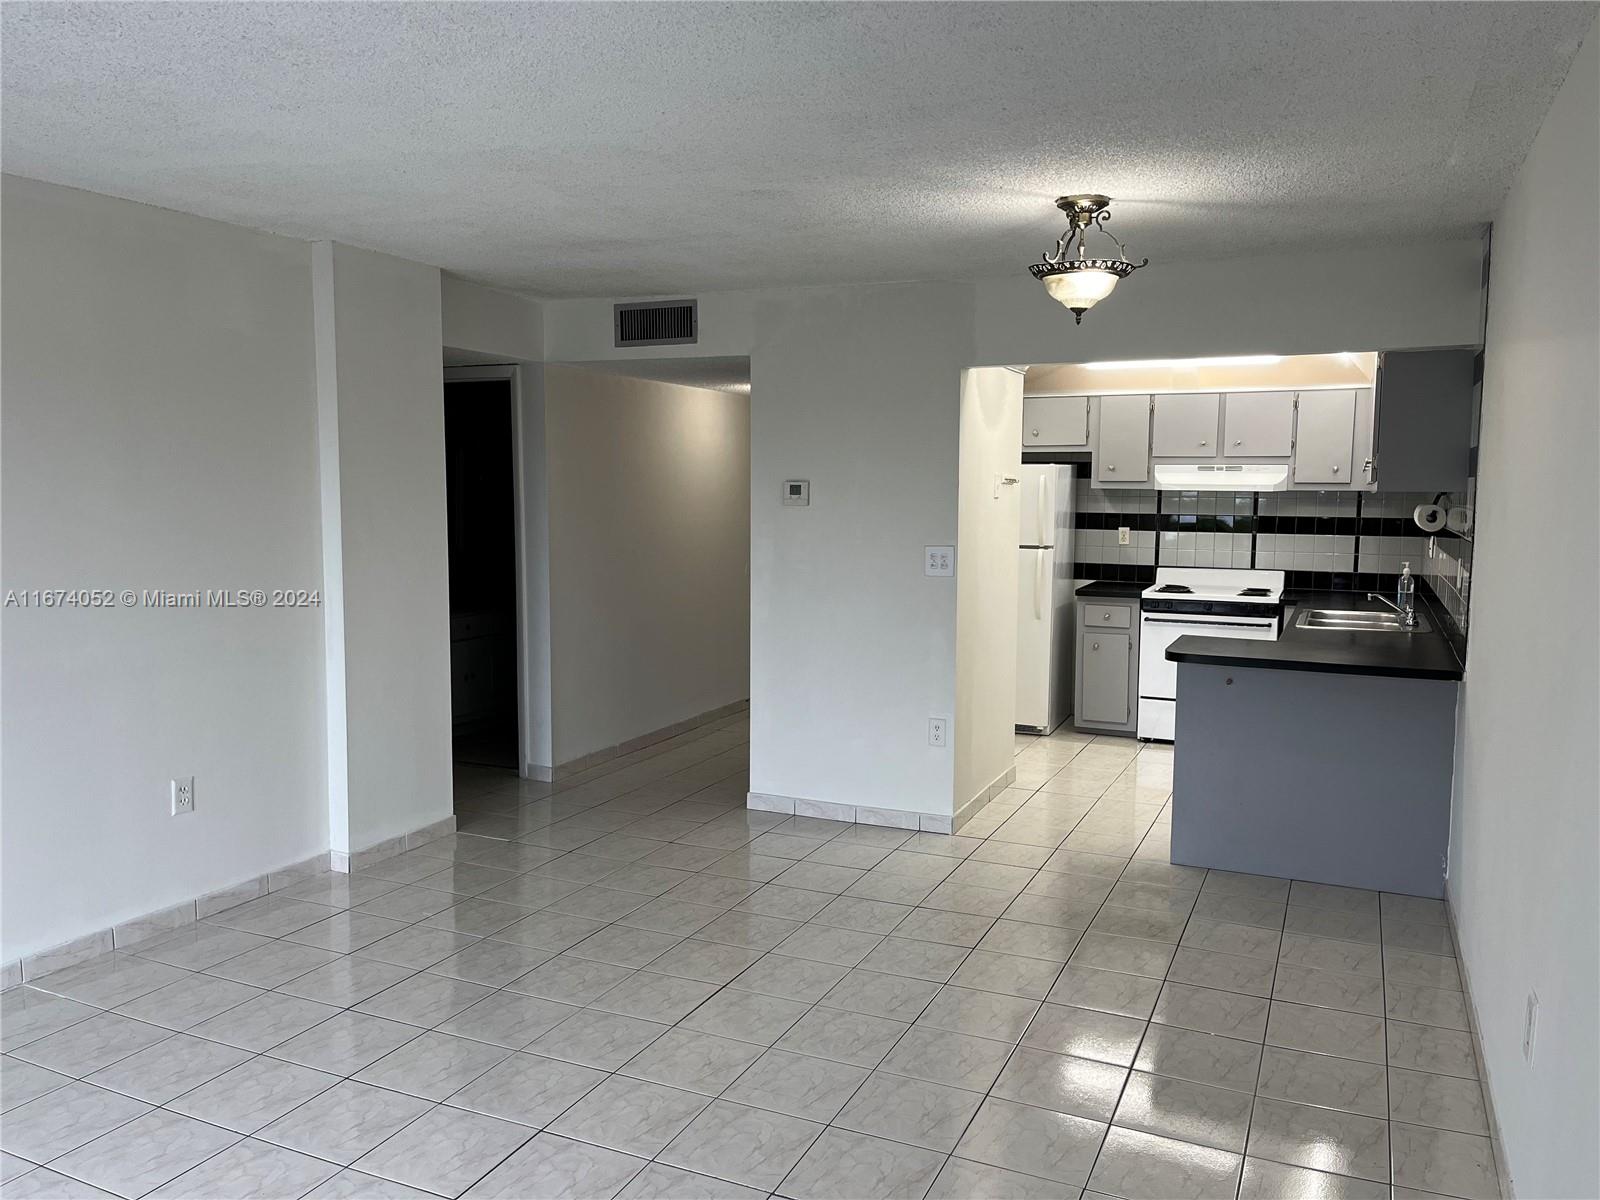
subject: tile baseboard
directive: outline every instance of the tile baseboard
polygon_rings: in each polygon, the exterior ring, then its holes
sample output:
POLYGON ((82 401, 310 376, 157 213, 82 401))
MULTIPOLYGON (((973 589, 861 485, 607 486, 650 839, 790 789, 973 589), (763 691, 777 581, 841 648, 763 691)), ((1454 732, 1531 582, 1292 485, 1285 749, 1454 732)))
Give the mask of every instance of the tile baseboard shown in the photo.
POLYGON ((544 782, 565 781, 612 760, 632 754, 661 742, 745 711, 749 705, 748 699, 742 699, 695 715, 626 740, 617 744, 587 753, 554 766, 527 764, 527 777, 544 782))
POLYGON ((452 814, 440 820, 406 833, 385 839, 349 853, 334 851, 329 852, 329 869, 337 873, 348 873, 354 870, 361 870, 453 833, 456 827, 456 816, 452 814))
POLYGON ((749 791, 747 795, 747 809, 754 811, 763 811, 926 832, 951 833, 953 819, 949 816, 851 805, 749 791))
POLYGON ((1490 1139, 1501 1196, 1506 1200, 1515 1200, 1516 1195, 1494 1101, 1487 1058, 1484 1053, 1478 1009, 1474 1001, 1467 964, 1462 954, 1454 905, 1449 896, 1448 881, 1444 901, 1453 950, 1462 987, 1470 1034, 1480 1073, 1480 1088, 1487 1118, 1490 1139))
POLYGON ((454 815, 349 855, 329 850, 237 883, 78 937, 51 948, 0 965, 0 991, 4 989, 171 932, 223 910, 278 891, 327 872, 358 869, 454 833, 456 819, 454 815))
POLYGON ((968 822, 978 815, 992 800, 1015 781, 1017 774, 1016 766, 1012 764, 989 785, 982 789, 959 809, 953 818, 951 832, 958 832, 968 822))

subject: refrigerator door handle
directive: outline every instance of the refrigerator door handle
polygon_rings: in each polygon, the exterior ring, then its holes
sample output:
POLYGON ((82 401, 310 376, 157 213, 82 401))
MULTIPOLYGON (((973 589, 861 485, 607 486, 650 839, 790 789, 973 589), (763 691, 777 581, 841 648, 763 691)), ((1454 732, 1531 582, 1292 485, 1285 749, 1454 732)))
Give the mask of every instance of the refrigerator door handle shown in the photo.
POLYGON ((1047 526, 1046 477, 1045 472, 1040 472, 1038 479, 1038 490, 1037 507, 1039 536, 1042 540, 1040 544, 1053 545, 1054 541, 1047 526))

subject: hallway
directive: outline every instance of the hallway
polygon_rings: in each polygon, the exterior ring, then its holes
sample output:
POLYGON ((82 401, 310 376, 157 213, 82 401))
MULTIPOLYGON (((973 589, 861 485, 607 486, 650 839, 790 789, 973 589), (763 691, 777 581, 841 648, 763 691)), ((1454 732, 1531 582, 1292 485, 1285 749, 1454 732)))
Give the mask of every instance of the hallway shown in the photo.
POLYGON ((1499 1196, 1450 936, 1438 902, 1176 867, 1165 862, 1171 750, 1079 735, 1018 739, 1018 783, 955 837, 745 811, 748 722, 742 715, 602 765, 555 787, 476 767, 457 776, 458 833, 347 877, 326 874, 125 952, 48 976, 4 995, 6 1196, 285 1196, 1076 1197, 1081 1190, 1124 1197, 1388 1196, 1388 1185, 1480 1200, 1499 1196))

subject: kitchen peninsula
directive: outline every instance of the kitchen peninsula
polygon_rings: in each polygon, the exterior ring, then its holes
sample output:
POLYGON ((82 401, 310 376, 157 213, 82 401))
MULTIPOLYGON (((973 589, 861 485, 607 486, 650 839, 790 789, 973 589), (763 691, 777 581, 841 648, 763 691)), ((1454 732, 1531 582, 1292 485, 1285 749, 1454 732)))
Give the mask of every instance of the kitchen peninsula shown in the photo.
POLYGON ((1423 611, 1416 631, 1406 631, 1384 605, 1350 593, 1297 593, 1276 641, 1184 636, 1170 644, 1166 657, 1178 665, 1171 856, 1172 862, 1430 897, 1443 896, 1454 757, 1456 698, 1463 667, 1435 615, 1423 611))

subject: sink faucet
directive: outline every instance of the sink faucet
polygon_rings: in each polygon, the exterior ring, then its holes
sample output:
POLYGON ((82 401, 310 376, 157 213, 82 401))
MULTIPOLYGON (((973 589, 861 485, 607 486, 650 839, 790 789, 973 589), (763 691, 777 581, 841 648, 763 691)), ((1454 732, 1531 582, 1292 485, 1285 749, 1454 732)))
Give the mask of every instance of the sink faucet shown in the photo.
POLYGON ((1417 626, 1417 619, 1414 602, 1408 598, 1407 602, 1404 607, 1396 604, 1380 594, 1368 592, 1367 599, 1380 601, 1400 615, 1405 628, 1412 629, 1417 626))

